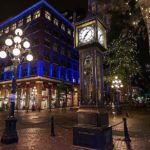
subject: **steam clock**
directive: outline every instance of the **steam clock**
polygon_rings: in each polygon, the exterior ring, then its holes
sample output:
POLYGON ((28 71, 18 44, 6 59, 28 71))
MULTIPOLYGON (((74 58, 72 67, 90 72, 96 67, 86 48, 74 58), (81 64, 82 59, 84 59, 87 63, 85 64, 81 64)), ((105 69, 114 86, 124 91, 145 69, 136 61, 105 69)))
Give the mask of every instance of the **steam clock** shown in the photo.
POLYGON ((108 115, 105 111, 103 105, 103 52, 107 50, 106 32, 106 28, 105 26, 99 17, 100 3, 98 0, 88 0, 89 9, 89 13, 87 17, 82 21, 75 24, 75 46, 79 51, 79 56, 80 78, 80 106, 78 112, 78 125, 73 128, 73 141, 74 145, 86 146, 86 147, 102 149, 102 150, 112 146, 112 130, 109 126, 108 119, 108 115))

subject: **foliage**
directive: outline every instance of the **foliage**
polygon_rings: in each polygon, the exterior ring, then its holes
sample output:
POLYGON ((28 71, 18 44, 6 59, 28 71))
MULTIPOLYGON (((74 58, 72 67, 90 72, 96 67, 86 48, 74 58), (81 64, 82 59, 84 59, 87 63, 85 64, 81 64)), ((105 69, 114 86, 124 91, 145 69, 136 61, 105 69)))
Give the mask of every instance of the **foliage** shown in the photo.
POLYGON ((57 106, 59 106, 59 102, 61 97, 62 92, 63 94, 64 92, 66 97, 65 102, 67 99, 67 94, 68 90, 67 86, 66 86, 64 81, 61 81, 59 85, 58 83, 57 90, 57 106))
POLYGON ((109 44, 108 49, 108 54, 105 58, 105 63, 108 66, 105 72, 106 72, 106 79, 107 81, 111 81, 114 76, 117 75, 124 81, 127 83, 128 82, 132 80, 136 75, 141 74, 141 68, 139 62, 138 64, 137 55, 138 53, 137 48, 136 39, 133 35, 132 32, 123 32, 127 34, 123 34, 118 37, 120 38, 115 39, 109 44))

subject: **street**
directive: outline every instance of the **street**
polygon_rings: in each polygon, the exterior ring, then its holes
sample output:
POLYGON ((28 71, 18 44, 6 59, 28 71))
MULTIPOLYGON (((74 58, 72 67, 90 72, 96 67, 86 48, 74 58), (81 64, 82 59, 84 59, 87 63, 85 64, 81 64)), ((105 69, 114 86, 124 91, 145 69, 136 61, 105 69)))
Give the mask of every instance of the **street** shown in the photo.
MULTIPOLYGON (((77 115, 76 111, 72 111, 68 110, 67 111, 57 110, 48 111, 43 110, 40 112, 36 111, 32 112, 20 111, 15 113, 18 119, 17 126, 19 141, 17 144, 6 145, 0 144, 0 150, 5 150, 9 149, 14 150, 42 150, 40 149, 47 150, 49 149, 54 150, 67 150, 71 149, 75 150, 82 149, 84 150, 84 148, 78 147, 72 145, 72 127, 77 124, 77 115), (54 116, 54 125, 56 137, 51 137, 50 131, 50 124, 51 116, 54 116)), ((150 114, 149 110, 132 110, 128 111, 129 116, 127 119, 129 134, 132 142, 124 142, 123 122, 116 126, 115 125, 122 121, 122 116, 123 118, 125 113, 119 116, 114 116, 110 114, 110 125, 114 126, 113 130, 114 150, 150 150, 150 121, 148 118, 150 114)), ((4 121, 7 115, 7 112, 0 112, 0 124, 1 122, 0 131, 1 136, 4 129, 4 121)))

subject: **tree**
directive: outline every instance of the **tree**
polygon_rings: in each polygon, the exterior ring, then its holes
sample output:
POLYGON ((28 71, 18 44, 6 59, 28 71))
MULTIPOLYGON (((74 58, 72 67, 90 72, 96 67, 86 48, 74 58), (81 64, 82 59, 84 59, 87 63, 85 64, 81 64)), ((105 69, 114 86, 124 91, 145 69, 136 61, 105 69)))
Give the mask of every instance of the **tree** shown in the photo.
POLYGON ((131 31, 124 31, 119 37, 119 38, 113 40, 109 45, 107 54, 105 58, 105 63, 107 66, 106 70, 105 71, 106 79, 110 84, 112 80, 116 74, 123 81, 124 85, 126 84, 127 89, 126 89, 128 94, 129 92, 131 96, 131 83, 136 76, 141 75, 141 68, 137 58, 138 51, 137 48, 136 36, 135 38, 134 35, 131 31))
POLYGON ((67 96, 68 90, 67 86, 66 86, 64 81, 61 81, 59 85, 58 83, 57 90, 57 106, 61 105, 60 104, 60 99, 62 95, 60 94, 64 93, 65 94, 65 98, 63 102, 65 104, 63 104, 65 108, 67 104, 67 96))

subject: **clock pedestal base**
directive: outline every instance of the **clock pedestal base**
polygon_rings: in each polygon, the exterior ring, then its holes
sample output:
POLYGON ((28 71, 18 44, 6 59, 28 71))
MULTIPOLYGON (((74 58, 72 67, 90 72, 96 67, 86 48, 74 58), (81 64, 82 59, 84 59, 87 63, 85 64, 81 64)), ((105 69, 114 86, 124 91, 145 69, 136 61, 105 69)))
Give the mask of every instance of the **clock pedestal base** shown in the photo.
POLYGON ((78 125, 74 127, 73 128, 73 144, 79 146, 98 149, 103 150, 108 150, 112 149, 113 145, 112 140, 112 128, 108 126, 108 114, 102 111, 98 111, 97 109, 90 109, 86 108, 88 109, 79 109, 78 114, 78 125))

